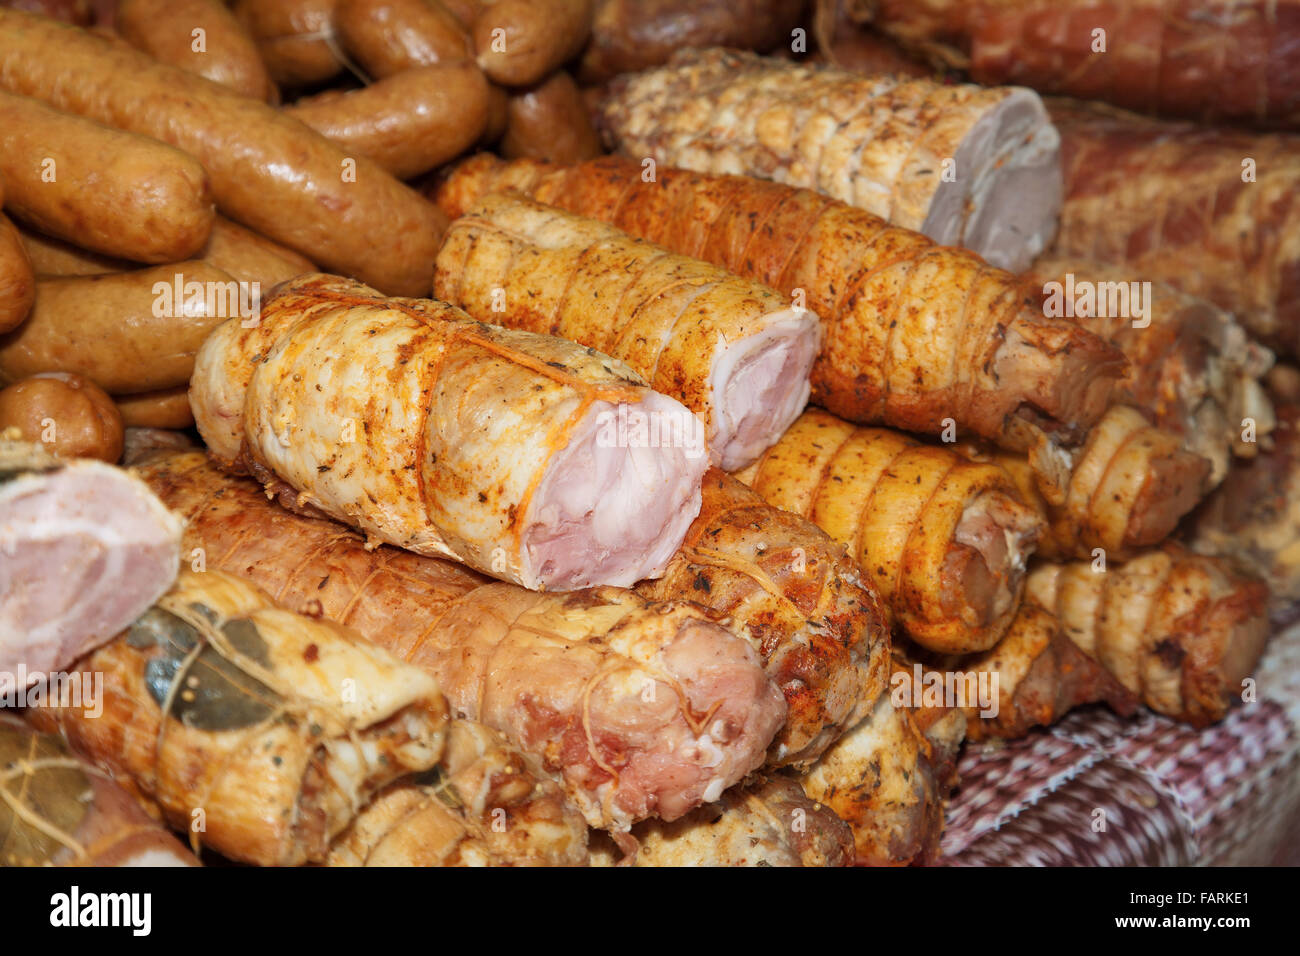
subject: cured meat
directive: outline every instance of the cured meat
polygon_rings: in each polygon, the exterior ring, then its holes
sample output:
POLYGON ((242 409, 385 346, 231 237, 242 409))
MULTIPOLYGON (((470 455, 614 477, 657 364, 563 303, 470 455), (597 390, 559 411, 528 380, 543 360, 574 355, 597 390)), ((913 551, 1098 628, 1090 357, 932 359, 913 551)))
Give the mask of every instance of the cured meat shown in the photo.
POLYGON ((56 460, 39 446, 0 439, 0 692, 12 691, 42 673, 61 670, 88 651, 113 637, 172 586, 180 560, 181 524, 143 483, 118 468, 93 460, 56 460))
POLYGON ((654 600, 689 600, 715 610, 744 628, 771 678, 785 695, 789 715, 769 750, 768 764, 806 769, 842 732, 862 721, 883 689, 890 648, 888 617, 872 587, 843 549, 810 522, 770 505, 743 484, 713 468, 705 475, 702 510, 661 579, 639 585, 638 592, 654 600))
POLYGON ((1157 427, 1181 437, 1185 448, 1211 462, 1210 485, 1223 480, 1233 456, 1253 457, 1274 424, 1273 406, 1259 381, 1273 364, 1272 352, 1252 340, 1231 314, 1200 298, 1180 292, 1165 283, 1139 281, 1128 268, 1046 257, 1037 260, 1026 275, 1033 294, 1042 296, 1045 309, 1069 306, 1071 316, 1122 351, 1129 360, 1129 372, 1117 391, 1116 400, 1143 410, 1157 427), (1242 439, 1249 419, 1251 441, 1242 439))
POLYGON ((834 744, 801 782, 808 797, 829 808, 853 830, 856 862, 861 865, 904 865, 935 860, 943 823, 941 783, 932 760, 931 746, 904 709, 893 706, 889 692, 880 695, 870 715, 834 744))
POLYGON ((1248 331, 1291 355, 1300 354, 1300 136, 1263 135, 1227 129, 1154 121, 1123 112, 1054 101, 1049 107, 1061 133, 1066 196, 1053 253, 1113 263, 1132 271, 1131 279, 1161 280, 1230 311, 1248 331))
POLYGON ((709 804, 672 823, 648 820, 632 832, 639 844, 635 856, 621 861, 611 841, 597 841, 592 852, 592 866, 610 866, 620 864, 646 867, 681 867, 685 866, 730 867, 759 866, 825 867, 850 865, 854 857, 852 831, 832 811, 806 797, 796 780, 775 775, 758 778, 756 782, 727 790, 718 802, 709 804))
POLYGON ((581 815, 566 803, 561 788, 540 768, 537 761, 513 747, 498 733, 471 720, 450 721, 444 755, 437 767, 406 781, 393 784, 362 810, 347 831, 336 840, 327 861, 330 866, 573 866, 587 862, 587 828, 581 815))
POLYGON ((1240 576, 1219 559, 1194 554, 1172 542, 1157 550, 1143 552, 1128 562, 1099 572, 1093 563, 1044 564, 1030 571, 1025 598, 1057 616, 1066 635, 1152 710, 1199 727, 1221 720, 1233 700, 1241 697, 1244 679, 1250 675, 1268 638, 1267 588, 1257 579, 1240 576))
POLYGON ((1107 101, 1127 108, 1210 121, 1224 120, 1293 125, 1300 123, 1300 7, 1294 0, 914 0, 854 0, 858 16, 939 65, 967 69, 978 83, 1020 83, 1044 91, 1107 101))
POLYGON ((925 664, 913 663, 911 672, 906 674, 910 699, 930 710, 930 694, 942 702, 939 689, 955 688, 965 696, 966 705, 952 708, 964 718, 964 739, 977 741, 993 738, 1011 739, 1024 736, 1037 726, 1050 726, 1073 708, 1102 700, 1122 716, 1130 714, 1138 700, 1104 668, 1065 636, 1056 617, 1031 602, 1021 606, 1005 635, 992 648, 980 654, 963 657, 924 655, 925 664), (987 701, 979 699, 979 692, 989 690, 987 701))
POLYGON ((1271 448, 1260 452, 1252 461, 1235 461, 1226 478, 1194 514, 1189 530, 1189 545, 1199 553, 1213 555, 1268 582, 1273 613, 1284 619, 1292 617, 1295 604, 1300 603, 1300 408, 1292 404, 1280 404, 1271 448))
POLYGON ((824 342, 812 374, 812 402, 858 423, 879 423, 939 435, 950 423, 1007 447, 1025 450, 1053 435, 1063 441, 1077 440, 1106 409, 1116 379, 1125 373, 1122 354, 1073 322, 1048 318, 1024 300, 1024 289, 1013 275, 990 267, 968 252, 935 246, 919 234, 890 226, 872 214, 808 191, 741 177, 716 176, 658 167, 648 182, 639 164, 612 156, 565 168, 528 160, 502 163, 485 154, 462 163, 432 193, 445 212, 455 218, 486 193, 513 189, 581 215, 606 221, 629 233, 749 277, 796 298, 823 320, 824 342))
POLYGON ((997 464, 1009 474, 1025 502, 1038 511, 1046 523, 1046 530, 1038 544, 1037 554, 1048 559, 1096 558, 1095 548, 1104 550, 1107 559, 1122 559, 1164 540, 1209 490, 1210 461, 1187 450, 1181 437, 1151 425, 1139 411, 1126 406, 1114 406, 1093 429, 1080 450, 1052 449, 1044 460, 972 445, 958 445, 956 449, 974 460, 997 464))
POLYGON ((104 773, 76 758, 59 735, 35 733, 16 717, 0 711, 0 866, 197 866, 197 860, 161 824, 149 817, 133 798, 104 773))
POLYGON ((708 461, 702 449, 624 440, 617 423, 634 411, 653 421, 696 421, 680 403, 652 391, 626 365, 565 340, 486 326, 436 300, 387 299, 362 284, 336 277, 309 274, 284 284, 264 303, 258 324, 231 319, 213 332, 199 353, 190 392, 197 425, 212 454, 231 470, 251 472, 296 508, 310 508, 360 528, 370 537, 428 555, 447 556, 526 587, 566 590, 601 584, 627 585, 661 574, 700 507, 700 483, 708 461))
POLYGON ((646 815, 672 819, 717 796, 763 763, 768 745, 784 721, 785 707, 778 689, 765 677, 759 657, 743 640, 714 622, 692 604, 651 602, 625 591, 606 587, 568 595, 537 593, 489 580, 459 565, 384 546, 368 551, 361 535, 331 522, 294 515, 271 504, 254 484, 223 476, 195 453, 143 465, 140 473, 168 504, 188 519, 186 545, 205 555, 208 564, 248 575, 286 605, 325 614, 432 674, 457 714, 489 725, 562 777, 567 794, 592 826, 624 831, 646 815))
POLYGON ((367 643, 346 627, 279 609, 265 593, 242 579, 211 568, 203 573, 183 570, 174 587, 115 640, 81 661, 83 680, 103 675, 102 715, 57 699, 28 710, 39 727, 61 729, 75 748, 97 763, 129 778, 138 791, 156 802, 171 825, 188 832, 195 847, 206 844, 230 859, 264 865, 292 865, 325 858, 331 838, 344 829, 371 795, 404 774, 433 767, 443 751, 447 707, 432 677, 367 643))
POLYGON ((891 430, 855 427, 819 409, 809 409, 755 465, 737 474, 770 504, 807 517, 848 549, 902 629, 921 646, 945 653, 981 652, 994 644, 1009 625, 1019 603, 1026 561, 1043 529, 1043 522, 1025 502, 1006 473, 993 465, 975 463, 948 449, 931 446, 891 430))
POLYGON ((805 65, 734 51, 714 49, 677 53, 668 66, 616 79, 602 109, 602 123, 623 155, 707 173, 738 173, 817 190, 944 244, 965 246, 996 266, 1016 270, 1026 267, 1052 240, 1062 199, 1058 136, 1039 97, 1028 89, 946 85, 927 79, 860 75, 832 68, 805 65))
MULTIPOLYGON (((809 395, 808 376, 819 347, 818 316, 754 281, 737 278, 716 267, 632 238, 612 227, 516 196, 490 196, 480 201, 449 229, 438 257, 433 294, 479 320, 567 338, 622 360, 659 392, 680 400, 705 423, 708 445, 716 462, 726 469, 742 468, 770 446, 801 412, 809 395)), ((669 430, 660 439, 681 442, 692 437, 669 430)))
POLYGON ((579 80, 589 84, 602 83, 619 74, 662 64, 678 50, 687 47, 723 46, 764 52, 792 41, 792 30, 799 25, 806 3, 802 0, 597 0, 590 39, 579 62, 579 80))

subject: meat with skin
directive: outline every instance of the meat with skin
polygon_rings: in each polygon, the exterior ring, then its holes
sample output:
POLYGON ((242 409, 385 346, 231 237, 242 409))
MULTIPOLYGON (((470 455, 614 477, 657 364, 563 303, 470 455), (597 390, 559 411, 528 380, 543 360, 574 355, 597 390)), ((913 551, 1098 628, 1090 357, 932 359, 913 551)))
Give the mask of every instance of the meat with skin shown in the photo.
POLYGON ((944 85, 928 79, 860 75, 829 67, 800 64, 733 51, 714 49, 678 53, 667 66, 616 79, 602 109, 602 123, 620 152, 639 161, 650 156, 658 163, 709 173, 738 173, 811 189, 871 212, 897 226, 920 232, 940 244, 965 246, 996 266, 1016 270, 1026 267, 1052 241, 1062 198, 1057 135, 1037 94, 1022 88, 986 89, 971 85, 944 85))
POLYGON ((1048 105, 1061 134, 1066 196, 1053 254, 1109 262, 1133 271, 1133 278, 1164 281, 1189 294, 1204 298, 1230 312, 1252 334, 1289 355, 1300 354, 1300 137, 1156 121, 1114 110, 1052 100, 1048 105))
POLYGON ((592 866, 628 865, 646 867, 740 867, 751 866, 828 867, 849 865, 854 859, 852 830, 829 809, 806 797, 796 780, 777 774, 727 790, 718 802, 709 804, 674 822, 647 821, 632 831, 639 845, 634 856, 622 859, 612 841, 596 841, 592 849, 592 866))
POLYGON ((625 586, 661 574, 700 507, 700 481, 708 463, 703 445, 658 445, 619 433, 618 421, 634 412, 653 421, 699 423, 680 403, 652 391, 625 364, 560 338, 487 326, 436 300, 387 299, 362 284, 337 277, 310 274, 281 285, 263 305, 258 324, 232 319, 214 331, 198 354, 190 395, 197 425, 213 456, 227 468, 251 472, 296 508, 309 508, 360 528, 371 537, 424 554, 454 558, 495 576, 534 588, 568 590, 603 584, 625 586))
POLYGON ((964 739, 978 741, 993 738, 1009 739, 1026 736, 1036 726, 1050 726, 1075 707, 1103 700, 1120 715, 1128 715, 1137 706, 1137 699, 1094 659, 1086 654, 1063 633, 1058 619, 1034 603, 1024 603, 1007 631, 997 644, 981 654, 961 657, 921 654, 910 670, 904 668, 912 701, 922 704, 922 710, 932 710, 925 692, 950 685, 965 691, 967 705, 951 707, 964 721, 964 739), (979 692, 989 690, 988 700, 978 699, 979 692), (920 685, 916 683, 917 666, 922 676, 920 685))
MULTIPOLYGON (((809 394, 808 377, 820 343, 819 317, 765 286, 629 236, 608 225, 517 196, 500 194, 481 200, 450 227, 437 260, 433 294, 481 321, 567 338, 622 360, 659 392, 679 400, 702 419, 714 462, 729 470, 749 464, 781 434, 802 411, 809 394)), ((662 440, 679 441, 688 436, 667 435, 662 440)))
POLYGON ((156 803, 170 824, 189 833, 193 846, 206 845, 233 860, 264 865, 293 865, 325 858, 332 838, 348 826, 360 806, 392 780, 436 765, 443 749, 447 707, 433 679, 339 625, 286 611, 246 580, 209 567, 205 572, 183 571, 174 587, 112 642, 80 661, 83 683, 102 676, 101 714, 58 698, 28 709, 40 729, 61 729, 74 748, 98 764, 131 781, 136 790, 156 803))
POLYGON ((691 604, 651 602, 625 591, 607 587, 568 595, 537 593, 491 581, 459 565, 382 545, 369 551, 361 535, 332 522, 295 515, 271 504, 254 483, 223 476, 194 452, 147 464, 140 473, 170 506, 187 518, 186 547, 202 549, 209 567, 227 568, 249 576, 288 607, 309 608, 351 628, 435 677, 457 715, 489 725, 562 778, 567 794, 591 825, 622 831, 648 815, 672 819, 717 796, 763 763, 768 745, 786 717, 780 691, 765 677, 759 657, 744 641, 691 604))
POLYGON ((1269 585, 1272 614, 1285 620, 1294 616, 1294 608, 1300 601, 1300 407, 1289 403, 1279 404, 1277 428, 1271 435, 1271 448, 1264 449, 1252 461, 1235 461, 1225 480, 1194 513, 1187 529, 1189 546, 1198 553, 1215 555, 1247 573, 1263 578, 1269 585))
POLYGON ((931 745, 904 708, 895 708, 887 691, 878 698, 871 713, 830 748, 800 783, 808 797, 830 809, 853 829, 856 864, 878 866, 923 863, 936 859, 943 821, 943 791, 945 784, 936 772, 931 745))
POLYGON ((596 0, 591 36, 579 63, 579 79, 586 84, 602 83, 620 74, 666 63, 681 48, 721 46, 763 52, 792 43, 792 30, 799 25, 806 4, 805 0, 596 0))
POLYGON ((0 691, 6 692, 42 673, 62 670, 91 649, 111 639, 171 586, 180 562, 181 524, 145 485, 122 470, 95 460, 56 460, 39 446, 0 439, 0 691))
POLYGON ((1050 447, 1041 458, 961 444, 956 449, 974 460, 998 465, 1010 476, 1024 501, 1040 513, 1047 526, 1038 546, 1037 555, 1048 559, 1093 558, 1100 548, 1108 560, 1120 560, 1164 540, 1209 491, 1210 461, 1186 449, 1181 436, 1152 426, 1142 414, 1129 406, 1115 406, 1094 426, 1082 448, 1072 451, 1050 447))
POLYGON ((853 0, 859 17, 937 64, 965 69, 981 84, 1020 83, 1039 90, 1110 102, 1127 108, 1212 122, 1221 120, 1295 126, 1300 121, 1300 5, 1292 0, 885 0, 853 0))
POLYGON ((746 486, 714 468, 705 474, 702 509, 662 579, 637 586, 640 594, 655 600, 689 600, 716 611, 743 627, 770 677, 783 692, 788 710, 786 722, 769 749, 768 765, 805 769, 839 736, 864 718, 884 686, 890 643, 888 617, 872 587, 840 545, 808 521, 770 505, 746 486))
POLYGON ((932 446, 891 430, 856 427, 818 409, 809 409, 756 464, 736 475, 769 503, 808 518, 849 550, 902 630, 920 645, 944 653, 976 653, 993 645, 1009 625, 1019 602, 1026 560, 1033 551, 1044 522, 1024 502, 1008 476, 995 466, 971 462, 949 449, 932 446))
POLYGON ((1030 571, 1025 599, 1056 615, 1065 634, 1152 710, 1199 727, 1218 721, 1243 691, 1243 682, 1251 673, 1268 638, 1267 588, 1260 580, 1235 573, 1225 561, 1191 552, 1172 542, 1159 549, 1146 551, 1123 564, 1098 569, 1097 563, 1043 564, 1030 571))
POLYGON ((500 733, 468 719, 450 721, 443 759, 432 770, 395 784, 370 803, 334 843, 327 862, 331 866, 575 866, 587 863, 587 830, 583 817, 566 802, 561 788, 533 759, 508 743, 500 733))
POLYGON ((939 247, 914 232, 893 227, 867 212, 809 191, 743 177, 717 176, 659 167, 647 182, 640 164, 611 156, 567 168, 526 160, 503 163, 484 154, 462 163, 432 193, 448 216, 460 216, 485 193, 515 190, 581 215, 603 220, 629 233, 756 280, 794 298, 823 319, 823 347, 812 373, 812 402, 858 423, 881 423, 937 436, 950 423, 1007 447, 1025 450, 1051 436, 1063 442, 1077 440, 1106 409, 1115 380, 1125 373, 1122 354, 1073 322, 1046 318, 1011 274, 989 267, 969 252, 939 247))
POLYGON ((1185 449, 1211 461, 1210 484, 1216 487, 1227 472, 1232 457, 1253 457, 1274 425, 1273 407, 1260 381, 1273 364, 1272 352, 1252 340, 1231 314, 1198 297, 1183 293, 1164 283, 1147 281, 1128 268, 1045 256, 1036 261, 1025 276, 1032 293, 1043 297, 1045 308, 1069 305, 1075 319, 1122 351, 1129 360, 1129 372, 1117 391, 1117 401, 1143 410, 1159 428, 1182 437, 1185 449), (1252 441, 1242 440, 1246 419, 1254 424, 1252 441))
POLYGON ((0 711, 0 866, 186 867, 199 865, 195 857, 108 775, 73 755, 60 735, 36 733, 14 715, 0 711))
POLYGON ((812 59, 861 74, 893 74, 917 77, 933 76, 936 72, 927 63, 908 53, 891 40, 862 26, 857 19, 854 0, 816 0, 811 30, 817 41, 817 52, 812 59))

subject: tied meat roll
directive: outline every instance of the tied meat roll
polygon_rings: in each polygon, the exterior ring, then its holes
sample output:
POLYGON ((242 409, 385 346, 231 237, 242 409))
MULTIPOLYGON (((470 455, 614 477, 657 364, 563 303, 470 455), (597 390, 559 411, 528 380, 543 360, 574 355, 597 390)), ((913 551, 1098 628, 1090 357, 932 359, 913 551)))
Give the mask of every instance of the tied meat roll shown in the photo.
POLYGON ((822 318, 823 345, 812 373, 812 402, 856 423, 879 423, 938 436, 949 423, 1010 448, 1025 450, 1049 438, 1075 442, 1107 408, 1115 381, 1125 373, 1122 353, 1070 320, 1047 318, 1014 275, 989 266, 967 251, 937 246, 914 231, 893 227, 875 215, 810 191, 744 177, 712 175, 659 167, 648 182, 639 163, 611 156, 567 168, 529 160, 504 163, 484 154, 461 163, 432 192, 448 216, 460 216, 484 194, 513 190, 581 215, 602 220, 634 235, 751 278, 795 298, 822 318))
POLYGON ((35 733, 16 717, 0 711, 0 866, 197 866, 197 860, 159 822, 148 816, 140 805, 108 775, 71 754, 61 735, 35 733))
POLYGON ((700 507, 700 483, 708 462, 697 419, 678 402, 652 391, 625 364, 560 338, 489 327, 436 300, 387 299, 362 284, 335 277, 311 274, 285 283, 265 303, 254 327, 233 318, 214 331, 200 351, 190 392, 196 423, 212 454, 228 468, 250 471, 295 508, 311 508, 364 530, 370 537, 425 554, 449 557, 528 588, 567 590, 599 584, 627 585, 661 574, 700 507), (696 442, 654 443, 620 432, 618 422, 633 412, 694 435, 696 442))
POLYGON ((850 10, 859 22, 867 22, 938 65, 966 70, 981 84, 1022 83, 1038 90, 1106 101, 1133 109, 1207 121, 1222 120, 1294 125, 1300 120, 1300 5, 1293 0, 851 0, 850 10))
POLYGON ((215 565, 245 574, 290 607, 307 608, 355 629, 368 639, 433 675, 456 713, 492 727, 561 778, 567 795, 591 825, 622 832, 647 815, 672 819, 717 796, 763 764, 767 748, 785 719, 786 706, 751 646, 693 604, 653 602, 618 588, 600 588, 572 594, 538 593, 488 579, 460 565, 385 546, 369 549, 360 534, 332 522, 293 514, 269 502, 255 483, 224 476, 191 452, 141 465, 141 474, 167 504, 189 520, 185 543, 215 565))
POLYGON ((1224 560, 1192 553, 1172 542, 1157 550, 1143 552, 1125 563, 1100 570, 1095 563, 1043 564, 1030 571, 1025 599, 1056 616, 1065 634, 1153 711, 1200 727, 1222 719, 1234 699, 1242 697, 1244 679, 1250 675, 1268 638, 1267 589, 1261 581, 1237 574, 1224 560))
POLYGON ((179 563, 182 525, 144 484, 121 469, 89 459, 67 461, 53 458, 41 446, 0 438, 0 693, 9 693, 41 673, 65 668, 86 652, 107 641, 138 616, 172 585, 179 563))
POLYGON ((723 469, 743 467, 770 445, 801 412, 809 395, 808 376, 819 347, 818 316, 764 286, 624 234, 616 228, 517 196, 487 196, 454 223, 437 258, 434 295, 482 321, 567 338, 624 361, 657 391, 681 401, 704 421, 710 451, 723 469))
POLYGON ((854 427, 819 409, 809 409, 755 465, 737 474, 770 504, 804 516, 847 547, 901 627, 917 644, 944 653, 983 651, 994 644, 1009 624, 1019 602, 1026 563, 1043 528, 1040 518, 1023 501, 1007 474, 993 465, 972 463, 948 448, 930 446, 891 430, 854 427))
POLYGON ((335 842, 326 863, 331 866, 575 866, 587 862, 587 828, 582 816, 566 802, 561 787, 538 766, 538 762, 509 744, 501 734, 473 721, 451 720, 443 756, 436 768, 390 786, 360 812, 349 828, 335 842))
POLYGON ((891 640, 887 615, 872 586, 840 545, 805 519, 770 505, 742 483, 713 468, 705 475, 702 510, 662 578, 638 585, 637 592, 656 600, 690 600, 724 615, 745 628, 768 673, 784 694, 789 714, 769 751, 768 765, 805 769, 838 737, 864 717, 883 688, 891 640))
POLYGON ((1260 381, 1273 364, 1272 352, 1252 340, 1231 314, 1209 302, 1160 282, 1145 282, 1129 268, 1046 256, 1037 260, 1025 275, 1033 291, 1044 299, 1044 306, 1059 309, 1069 305, 1075 319, 1122 351, 1129 360, 1128 374, 1117 389, 1116 401, 1142 409, 1158 427, 1181 437, 1186 449, 1211 461, 1210 485, 1221 482, 1233 457, 1254 457, 1261 439, 1272 431, 1275 422, 1272 405, 1260 381), (1252 424, 1250 440, 1242 439, 1247 420, 1252 424))
POLYGON ((632 832, 639 845, 634 856, 621 859, 612 841, 596 841, 591 854, 592 866, 630 865, 644 867, 742 867, 749 866, 826 867, 850 865, 854 858, 852 832, 830 809, 806 797, 796 780, 774 774, 728 790, 716 803, 709 804, 672 823, 648 820, 632 832))
POLYGON ((1229 311, 1253 335, 1291 355, 1300 354, 1300 136, 1257 134, 1239 130, 1151 120, 1121 111, 1052 100, 1048 105, 1061 133, 1066 196, 1053 254, 1113 263, 1131 270, 1134 278, 1164 281, 1189 294, 1204 298, 1229 311))
POLYGON ((956 446, 959 452, 977 461, 999 465, 1010 477, 1025 502, 1039 512, 1046 526, 1036 553, 1049 559, 1092 558, 1095 549, 1103 549, 1109 559, 1122 559, 1164 540, 1207 493, 1211 462, 1187 449, 1181 436, 1151 425, 1138 410, 1125 406, 1114 406, 1093 429, 1081 448, 1073 450, 1050 448, 1044 457, 1026 456, 965 444, 956 446))
POLYGON ((1037 94, 1022 88, 990 89, 893 76, 864 77, 844 70, 799 64, 727 49, 681 51, 667 66, 616 79, 602 108, 604 125, 623 155, 701 172, 743 174, 812 189, 871 212, 896 225, 923 233, 940 244, 965 246, 999 268, 1022 269, 1049 244, 1054 233, 1062 195, 1058 137, 1037 94))
POLYGON ((112 642, 81 661, 83 684, 102 675, 102 715, 56 699, 28 710, 38 727, 61 729, 75 749, 132 781, 137 791, 157 802, 168 822, 231 859, 263 865, 292 865, 326 858, 330 842, 373 794, 401 775, 433 767, 443 750, 447 708, 432 677, 367 643, 347 628, 280 609, 265 593, 240 578, 213 569, 200 573, 183 571, 174 587, 112 642))

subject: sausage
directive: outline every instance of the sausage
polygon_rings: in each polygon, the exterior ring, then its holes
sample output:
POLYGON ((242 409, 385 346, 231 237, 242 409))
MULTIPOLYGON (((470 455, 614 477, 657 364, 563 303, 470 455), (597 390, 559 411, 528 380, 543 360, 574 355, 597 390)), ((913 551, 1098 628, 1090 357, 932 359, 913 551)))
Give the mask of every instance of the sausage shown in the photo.
POLYGON ((59 107, 169 141, 196 156, 207 169, 218 206, 230 217, 340 273, 355 275, 391 294, 427 294, 445 218, 419 197, 364 157, 351 157, 297 121, 267 105, 156 61, 134 49, 55 22, 10 11, 0 11, 0 87, 50 98, 59 107))
POLYGON ((790 40, 791 30, 800 23, 806 4, 793 0, 596 0, 590 41, 580 60, 579 75, 584 83, 601 83, 617 75, 665 63, 676 50, 686 47, 722 46, 764 52, 790 40))
POLYGON ((252 98, 274 102, 278 95, 252 37, 220 0, 122 0, 117 11, 117 30, 127 42, 163 62, 202 76, 252 98))
POLYGON ((436 0, 342 0, 336 12, 336 29, 346 49, 374 79, 382 79, 412 68, 441 62, 469 59, 471 55, 469 34, 464 24, 436 0))
POLYGON ((90 0, 0 0, 0 7, 27 11, 80 26, 90 26, 94 22, 97 3, 90 0))
POLYGON ((90 275, 127 271, 137 266, 126 260, 116 259, 88 251, 71 244, 17 224, 16 228, 35 274, 39 276, 90 275))
POLYGON ((303 273, 316 271, 315 265, 307 258, 218 214, 208 244, 200 255, 203 261, 242 282, 259 283, 261 293, 268 293, 274 285, 303 273))
POLYGON ((24 321, 30 312, 35 292, 35 283, 32 265, 18 231, 8 218, 0 213, 0 334, 11 331, 24 321))
MULTIPOLYGON (((261 290, 266 291, 280 282, 306 272, 316 271, 315 265, 307 258, 218 214, 207 242, 199 258, 240 281, 260 283, 261 290)), ((83 250, 70 244, 19 226, 19 233, 37 276, 82 276, 128 271, 135 267, 129 261, 112 259, 83 250)))
POLYGON ((233 8, 234 15, 254 39, 261 57, 274 82, 288 86, 303 86, 321 83, 336 76, 344 67, 335 45, 333 19, 338 0, 237 0, 233 8))
POLYGON ((344 93, 332 92, 299 101, 286 111, 351 154, 365 155, 399 179, 407 179, 450 161, 477 142, 486 126, 489 90, 482 71, 470 61, 455 61, 405 70, 362 89, 344 93))
POLYGON ((209 331, 228 317, 252 310, 248 288, 204 262, 190 261, 123 273, 82 277, 62 277, 37 280, 37 301, 26 324, 0 339, 0 381, 10 382, 49 370, 81 373, 111 394, 129 394, 176 387, 187 382, 193 369, 195 354, 209 331), (186 284, 202 283, 202 290, 185 292, 186 284), (180 303, 175 293, 178 282, 184 294, 180 303))
POLYGON ((187 384, 173 388, 122 396, 115 401, 125 427, 165 429, 184 429, 194 426, 194 418, 189 402, 187 384))
POLYGON ((504 134, 508 123, 509 112, 509 96, 503 88, 495 84, 489 84, 488 107, 486 113, 485 129, 479 143, 480 146, 490 146, 498 142, 504 134))
POLYGON ((483 5, 483 0, 440 0, 441 6, 454 16, 459 22, 463 26, 468 30, 472 28, 483 5))
POLYGON ((498 0, 483 6, 474 24, 473 37, 477 63, 492 80, 507 86, 528 86, 537 82, 573 57, 581 50, 589 35, 593 16, 593 0, 498 0))
POLYGON ((23 440, 42 443, 48 452, 59 457, 95 458, 112 464, 118 462, 123 450, 123 420, 112 400, 101 388, 82 376, 63 372, 47 372, 15 383, 0 391, 0 431, 10 427, 17 427, 23 440))
POLYGON ((0 92, 0 169, 7 182, 6 204, 14 216, 48 234, 104 254, 147 263, 179 261, 195 254, 207 240, 215 213, 207 175, 196 159, 168 145, 56 110, 35 99, 0 92))
POLYGON ((598 157, 604 153, 600 139, 593 125, 578 87, 568 72, 558 71, 543 82, 527 90, 512 93, 508 100, 506 129, 500 147, 501 153, 508 158, 525 157, 571 164, 598 157))

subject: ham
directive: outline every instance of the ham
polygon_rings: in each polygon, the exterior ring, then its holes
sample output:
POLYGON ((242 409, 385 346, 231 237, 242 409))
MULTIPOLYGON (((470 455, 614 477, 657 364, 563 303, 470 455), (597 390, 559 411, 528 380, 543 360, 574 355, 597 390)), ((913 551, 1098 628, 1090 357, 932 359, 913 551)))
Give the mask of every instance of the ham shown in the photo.
POLYGON ((634 413, 690 431, 699 423, 683 405, 652 390, 624 363, 559 338, 490 327, 437 300, 387 299, 358 282, 311 274, 285 283, 263 305, 260 321, 251 328, 235 318, 216 329, 200 351, 190 392, 196 423, 211 452, 226 468, 253 473, 292 506, 325 514, 364 530, 372 538, 425 554, 453 558, 494 576, 536 589, 570 590, 601 584, 627 586, 662 573, 700 507, 700 484, 709 460, 703 444, 662 444, 618 433, 619 418, 634 413))

